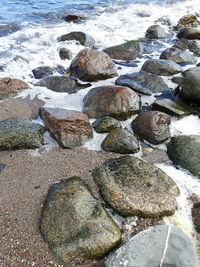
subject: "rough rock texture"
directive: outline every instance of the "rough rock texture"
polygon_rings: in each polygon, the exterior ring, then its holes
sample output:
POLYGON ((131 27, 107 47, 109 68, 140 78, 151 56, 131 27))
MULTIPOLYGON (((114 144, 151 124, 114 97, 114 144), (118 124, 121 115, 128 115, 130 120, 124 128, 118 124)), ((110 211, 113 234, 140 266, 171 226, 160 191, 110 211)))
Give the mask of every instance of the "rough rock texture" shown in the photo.
POLYGON ((84 264, 89 263, 88 261, 101 258, 103 257, 120 243, 121 239, 121 233, 119 228, 106 211, 94 197, 90 189, 84 181, 78 177, 72 177, 51 186, 48 193, 43 209, 41 219, 40 228, 43 238, 48 244, 54 255, 68 266, 74 266, 84 264))
POLYGON ((153 25, 149 27, 146 32, 145 37, 149 39, 163 39, 167 37, 167 33, 165 31, 161 26, 157 25, 153 25))
POLYGON ((42 146, 44 144, 43 135, 44 129, 41 125, 31 122, 27 120, 23 120, 19 118, 11 118, 13 119, 5 120, 0 122, 0 150, 11 150, 27 148, 28 149, 38 148, 42 146))
POLYGON ((145 95, 150 95, 153 93, 159 93, 165 91, 169 89, 167 85, 163 80, 162 78, 154 74, 148 73, 150 72, 141 71, 140 72, 136 72, 131 74, 127 74, 119 76, 115 82, 116 85, 126 86, 129 87, 138 93, 147 94, 145 95))
POLYGON ((67 60, 65 59, 71 60, 73 56, 71 50, 64 47, 63 47, 59 49, 59 55, 62 61, 63 60, 67 60))
POLYGON ((199 203, 195 203, 192 209, 192 216, 195 227, 197 232, 200 233, 200 201, 199 203))
POLYGON ((87 19, 85 17, 78 15, 70 14, 66 16, 63 16, 62 18, 63 20, 70 23, 71 22, 77 23, 82 22, 80 21, 87 19))
POLYGON ((141 41, 139 40, 132 40, 122 44, 110 47, 103 50, 105 53, 109 55, 112 59, 123 60, 131 60, 135 59, 140 55, 142 55, 143 51, 143 45, 141 41))
POLYGON ((163 25, 172 26, 173 23, 172 22, 170 16, 166 15, 164 16, 163 16, 159 18, 155 21, 155 23, 159 23, 163 25))
POLYGON ((174 164, 182 167, 188 170, 194 175, 199 177, 200 179, 200 136, 196 135, 191 135, 187 136, 182 135, 182 136, 173 136, 167 146, 167 152, 170 158, 173 162, 174 164))
POLYGON ((150 59, 145 62, 142 67, 142 70, 145 71, 155 74, 163 76, 168 76, 176 74, 182 72, 182 68, 176 63, 172 61, 168 60, 158 59, 150 59))
POLYGON ((97 133, 106 133, 110 132, 115 129, 117 128, 121 128, 122 127, 120 122, 117 120, 111 117, 107 116, 105 117, 103 117, 96 120, 92 123, 93 128, 94 128, 97 133))
POLYGON ((125 244, 109 256, 105 262, 102 267, 117 267, 120 261, 120 267, 155 267, 159 266, 166 267, 198 267, 198 262, 194 244, 192 240, 180 229, 173 225, 163 225, 151 227, 146 230, 139 233, 133 237, 125 244))
POLYGON ((188 49, 195 54, 195 55, 200 56, 200 41, 198 41, 192 40, 194 41, 190 41, 189 44, 188 49))
POLYGON ((101 146, 103 150, 109 152, 113 152, 123 154, 133 154, 139 152, 140 148, 139 143, 133 134, 128 131, 129 130, 123 129, 116 129, 114 130, 108 134, 102 143, 101 146))
POLYGON ((149 142, 153 144, 159 144, 167 140, 170 136, 170 131, 169 127, 170 121, 170 117, 166 114, 162 112, 156 111, 150 111, 148 112, 142 113, 140 114, 132 121, 131 126, 135 134, 136 134, 149 142))
POLYGON ((200 39, 200 29, 196 28, 182 28, 182 30, 181 28, 177 34, 177 38, 181 39, 182 38, 188 39, 191 40, 200 39))
POLYGON ((172 215, 177 207, 177 203, 175 197, 179 194, 179 190, 173 180, 161 170, 137 158, 129 156, 124 156, 119 158, 107 160, 101 167, 97 168, 93 171, 93 176, 95 183, 99 186, 100 193, 106 202, 118 213, 122 216, 132 216, 139 215, 137 216, 155 217, 159 216, 172 215))
POLYGON ((177 30, 179 28, 191 27, 195 27, 200 26, 200 21, 198 21, 197 16, 193 14, 188 14, 186 15, 181 18, 180 19, 178 22, 177 27, 176 25, 177 30))
POLYGON ((84 105, 83 108, 83 112, 87 114, 91 118, 99 118, 105 116, 110 116, 120 120, 125 120, 132 115, 139 112, 140 108, 140 100, 139 96, 128 87, 116 86, 106 86, 96 87, 90 90, 86 95, 83 100, 84 105))
POLYGON ((51 133, 54 138, 58 141, 60 145, 67 148, 71 148, 75 146, 79 146, 83 144, 93 137, 93 131, 88 118, 84 113, 76 111, 63 109, 59 108, 53 108, 42 107, 40 110, 40 114, 47 128, 51 133))
POLYGON ((196 68, 189 69, 183 72, 183 79, 181 83, 181 85, 183 96, 185 99, 196 102, 200 102, 200 67, 194 67, 196 68))
POLYGON ((32 72, 35 78, 38 79, 39 79, 50 76, 51 75, 54 73, 59 69, 55 67, 43 66, 39 66, 41 67, 38 67, 32 70, 32 72))
POLYGON ((70 70, 80 79, 84 81, 95 81, 102 80, 114 77, 118 74, 117 73, 115 65, 111 59, 107 54, 103 52, 90 49, 86 48, 88 49, 81 50, 73 60, 70 66, 70 70))
POLYGON ((95 43, 95 40, 89 35, 83 32, 70 32, 70 33, 60 36, 58 39, 59 42, 65 41, 76 40, 82 45, 86 47, 93 48, 95 43))
POLYGON ((182 38, 182 39, 177 40, 174 45, 174 47, 179 48, 181 50, 187 50, 190 42, 190 40, 182 38))
POLYGON ((198 60, 195 57, 188 52, 180 50, 181 49, 174 47, 170 47, 172 48, 166 48, 168 49, 164 50, 160 56, 160 59, 164 59, 173 61, 179 64, 187 64, 194 63, 198 60))
POLYGON ((20 80, 7 77, 0 79, 0 100, 11 97, 16 95, 20 92, 26 89, 29 89, 29 85, 24 82, 20 80))
POLYGON ((10 99, 6 101, 1 102, 0 105, 0 121, 16 117, 27 120, 33 119, 37 119, 39 111, 39 108, 45 104, 46 103, 39 99, 38 100, 37 95, 34 99, 30 99, 30 96, 29 96, 25 98, 20 98, 10 99))

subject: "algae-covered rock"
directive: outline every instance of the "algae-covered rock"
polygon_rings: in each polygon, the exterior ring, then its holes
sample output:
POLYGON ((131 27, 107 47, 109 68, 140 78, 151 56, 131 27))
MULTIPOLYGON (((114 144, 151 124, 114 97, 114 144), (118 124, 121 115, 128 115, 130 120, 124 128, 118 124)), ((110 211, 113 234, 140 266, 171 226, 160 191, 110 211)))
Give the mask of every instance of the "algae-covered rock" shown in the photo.
POLYGON ((115 129, 117 128, 121 128, 122 127, 120 122, 117 120, 111 117, 107 116, 100 118, 94 121, 92 125, 96 132, 99 133, 106 133, 110 132, 115 129))

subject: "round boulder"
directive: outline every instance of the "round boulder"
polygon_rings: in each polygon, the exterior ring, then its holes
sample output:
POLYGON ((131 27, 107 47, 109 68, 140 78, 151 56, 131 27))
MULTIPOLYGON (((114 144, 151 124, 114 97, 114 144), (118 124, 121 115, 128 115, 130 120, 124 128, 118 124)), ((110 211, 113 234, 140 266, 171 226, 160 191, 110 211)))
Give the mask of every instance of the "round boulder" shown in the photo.
POLYGON ((73 55, 72 54, 71 50, 64 47, 63 47, 59 49, 59 55, 62 61, 63 60, 67 60, 65 59, 70 60, 71 60, 73 55))
POLYGON ((149 39, 163 39, 167 37, 167 34, 163 28, 159 25, 153 25, 149 27, 146 32, 145 37, 149 39))

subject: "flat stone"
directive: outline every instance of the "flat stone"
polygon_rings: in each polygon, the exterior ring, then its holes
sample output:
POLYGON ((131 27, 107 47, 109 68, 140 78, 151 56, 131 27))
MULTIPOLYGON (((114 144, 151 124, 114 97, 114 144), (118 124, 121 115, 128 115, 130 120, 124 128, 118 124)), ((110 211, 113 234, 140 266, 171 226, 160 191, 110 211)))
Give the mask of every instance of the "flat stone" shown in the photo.
POLYGON ((54 67, 46 66, 42 66, 38 67, 32 70, 32 72, 35 78, 38 79, 39 79, 50 76, 51 75, 57 71, 58 71, 58 68, 54 67))
POLYGON ((170 47, 172 48, 166 48, 168 49, 164 50, 160 56, 160 59, 164 59, 173 61, 179 64, 193 64, 198 60, 195 57, 188 52, 180 50, 181 49, 174 47, 170 47))

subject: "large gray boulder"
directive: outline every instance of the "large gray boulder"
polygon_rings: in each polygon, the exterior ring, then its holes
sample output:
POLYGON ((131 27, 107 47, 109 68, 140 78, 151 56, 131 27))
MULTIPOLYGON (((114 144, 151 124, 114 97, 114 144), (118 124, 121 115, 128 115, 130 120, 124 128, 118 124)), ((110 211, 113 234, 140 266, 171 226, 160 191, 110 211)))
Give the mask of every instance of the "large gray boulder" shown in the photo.
POLYGON ((192 135, 186 136, 182 135, 184 136, 176 136, 172 137, 167 147, 167 152, 170 158, 173 162, 174 164, 182 167, 188 170, 194 175, 199 177, 200 179, 200 136, 198 135, 192 135))
POLYGON ((159 93, 165 91, 169 89, 167 85, 163 80, 162 77, 157 76, 159 75, 152 74, 148 72, 144 71, 139 71, 141 72, 137 72, 129 74, 122 75, 117 78, 115 82, 116 85, 126 86, 129 87, 138 93, 149 95, 151 95, 153 93, 159 93))
POLYGON ((78 177, 73 177, 63 180, 51 186, 44 204, 41 217, 40 226, 40 230, 43 238, 48 244, 53 254, 67 266, 83 266, 90 265, 95 260, 102 258, 118 245, 121 241, 121 232, 117 225, 98 201, 93 195, 90 189, 82 179, 78 177))
POLYGON ((197 257, 195 250, 195 247, 192 240, 180 229, 173 225, 163 225, 151 227, 146 230, 139 233, 130 239, 128 242, 118 249, 107 258, 102 267, 118 267, 116 266, 125 267, 155 267, 159 266, 166 267, 199 267, 197 257))
POLYGON ((141 41, 139 40, 132 40, 122 44, 110 47, 103 50, 105 53, 109 55, 112 59, 123 60, 131 60, 135 59, 140 55, 142 55, 143 51, 143 45, 141 41))
POLYGON ((153 25, 149 27, 146 32, 145 37, 145 38, 152 39, 162 39, 166 38, 168 34, 165 31, 160 25, 153 25))
POLYGON ((80 51, 77 55, 72 61, 71 65, 70 66, 70 71, 76 76, 80 79, 84 81, 95 81, 102 80, 110 78, 117 76, 117 73, 115 65, 111 59, 106 53, 99 51, 87 48, 85 49, 80 51))
POLYGON ((5 120, 0 122, 0 150, 6 150, 27 149, 32 149, 41 147, 44 143, 43 135, 44 131, 44 127, 38 124, 31 122, 27 120, 23 120, 19 118, 10 118, 12 119, 5 120))
POLYGON ((174 61, 161 59, 149 59, 151 60, 147 60, 143 65, 141 70, 149 72, 155 74, 163 76, 168 76, 176 74, 182 72, 182 68, 176 63, 174 61))
POLYGON ((101 194, 105 201, 118 213, 122 216, 136 216, 134 215, 149 217, 169 216, 173 214, 177 207, 176 197, 180 193, 174 181, 161 170, 137 158, 130 156, 124 156, 116 159, 110 159, 104 162, 103 165, 93 171, 93 179, 98 186, 101 194))
POLYGON ((109 85, 111 86, 104 86, 96 87, 90 90, 86 95, 83 100, 84 105, 83 108, 83 112, 87 114, 91 118, 98 118, 106 116, 110 116, 120 120, 125 120, 130 117, 134 114, 138 113, 140 109, 140 99, 138 95, 134 91, 127 87, 119 86, 115 86, 109 85))
POLYGON ((70 32, 70 33, 60 36, 58 39, 59 42, 74 40, 78 41, 80 44, 86 47, 93 48, 95 43, 95 40, 89 35, 83 32, 70 32))
POLYGON ((174 47, 170 47, 172 48, 166 48, 168 49, 164 50, 160 56, 160 59, 164 59, 173 61, 179 64, 193 64, 198 60, 195 57, 188 52, 180 50, 181 49, 174 47))

